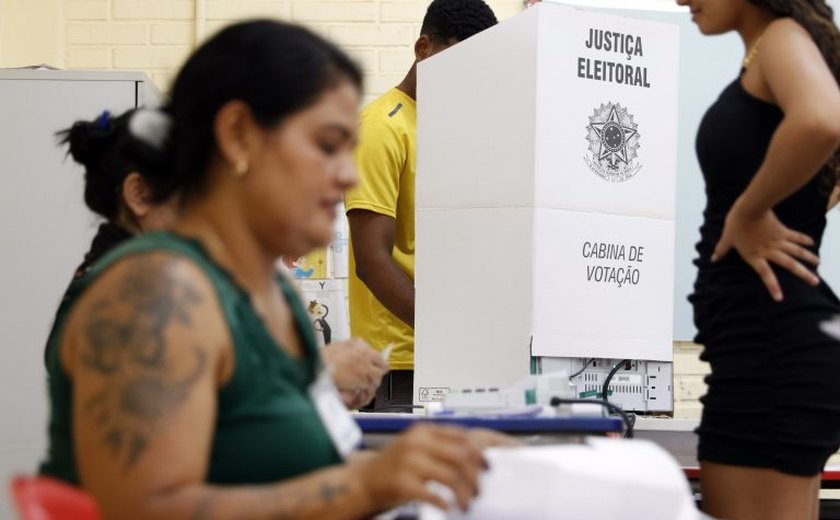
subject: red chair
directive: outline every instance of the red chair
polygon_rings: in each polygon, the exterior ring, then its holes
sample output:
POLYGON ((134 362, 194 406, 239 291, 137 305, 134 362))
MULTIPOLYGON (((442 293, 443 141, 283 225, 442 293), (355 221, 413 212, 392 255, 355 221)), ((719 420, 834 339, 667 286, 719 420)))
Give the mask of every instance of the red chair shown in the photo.
POLYGON ((58 480, 44 477, 20 476, 13 479, 11 486, 11 491, 21 520, 99 520, 100 516, 96 505, 93 499, 83 491, 58 480))

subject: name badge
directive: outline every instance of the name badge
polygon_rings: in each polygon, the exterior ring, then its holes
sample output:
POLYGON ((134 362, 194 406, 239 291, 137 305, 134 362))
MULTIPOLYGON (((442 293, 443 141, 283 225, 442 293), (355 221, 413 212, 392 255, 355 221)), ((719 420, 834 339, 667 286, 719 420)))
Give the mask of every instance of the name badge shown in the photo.
POLYGON ((343 403, 331 377, 326 370, 322 370, 315 382, 311 385, 309 391, 310 397, 315 406, 321 420, 339 454, 344 458, 360 446, 362 439, 362 432, 343 403))

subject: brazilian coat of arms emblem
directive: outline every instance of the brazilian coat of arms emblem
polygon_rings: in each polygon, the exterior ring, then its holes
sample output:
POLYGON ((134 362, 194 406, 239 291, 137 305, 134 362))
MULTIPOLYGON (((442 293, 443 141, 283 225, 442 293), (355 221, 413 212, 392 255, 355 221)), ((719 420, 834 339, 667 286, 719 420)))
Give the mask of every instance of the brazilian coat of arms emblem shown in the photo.
POLYGON ((623 182, 635 176, 642 167, 638 160, 638 151, 640 147, 640 134, 638 130, 638 125, 628 110, 617 103, 608 102, 595 109, 593 115, 588 118, 587 133, 588 149, 584 159, 592 172, 604 179, 611 182, 623 182))

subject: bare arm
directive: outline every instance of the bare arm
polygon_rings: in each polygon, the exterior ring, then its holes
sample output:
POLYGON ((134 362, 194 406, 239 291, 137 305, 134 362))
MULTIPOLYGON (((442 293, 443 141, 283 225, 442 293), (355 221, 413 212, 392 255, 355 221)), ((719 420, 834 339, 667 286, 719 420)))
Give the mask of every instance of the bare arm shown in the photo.
POLYGON ((791 20, 783 19, 772 23, 766 31, 760 52, 757 71, 785 115, 772 139, 764 161, 749 186, 734 204, 727 217, 722 237, 715 250, 713 260, 719 259, 734 247, 761 278, 774 299, 781 300, 783 296, 770 262, 783 267, 813 285, 819 280, 801 261, 817 264, 820 260, 805 247, 813 244, 812 238, 784 226, 773 213, 773 207, 806 184, 832 155, 840 142, 840 91, 835 80, 807 32, 791 20))
POLYGON ((767 29, 758 60, 759 71, 766 82, 776 102, 784 113, 784 118, 775 132, 762 165, 754 178, 739 200, 740 210, 749 213, 760 213, 770 209, 806 184, 835 152, 840 141, 840 89, 814 43, 806 31, 790 20, 779 20, 767 29))
POLYGON ((414 284, 410 277, 402 270, 392 257, 396 222, 393 218, 370 211, 357 209, 348 212, 348 218, 357 275, 384 306, 401 320, 413 327, 415 295, 414 284))
POLYGON ((481 458, 469 445, 463 431, 437 428, 417 428, 376 456, 354 463, 321 470, 274 485, 223 487, 205 484, 214 425, 217 390, 232 374, 230 341, 216 297, 205 277, 190 263, 160 253, 124 260, 106 272, 84 296, 70 318, 62 346, 62 362, 73 382, 74 442, 82 485, 97 500, 104 520, 178 520, 341 519, 360 518, 413 499, 441 502, 427 491, 424 484, 431 478, 452 486, 464 507, 474 492, 481 458))

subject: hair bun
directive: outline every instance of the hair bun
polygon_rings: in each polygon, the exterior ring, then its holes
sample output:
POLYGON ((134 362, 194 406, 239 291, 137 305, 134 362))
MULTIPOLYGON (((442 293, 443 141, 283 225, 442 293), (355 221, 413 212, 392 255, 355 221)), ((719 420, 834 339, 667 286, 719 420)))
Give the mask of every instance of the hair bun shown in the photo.
POLYGON ((128 124, 128 129, 131 135, 147 144, 158 151, 162 151, 169 137, 172 124, 170 116, 160 110, 143 108, 137 110, 132 114, 128 124))
POLYGON ((99 157, 99 151, 111 133, 109 129, 100 129, 96 122, 82 121, 78 121, 67 131, 63 139, 69 146, 69 152, 75 161, 83 165, 88 165, 99 157))

